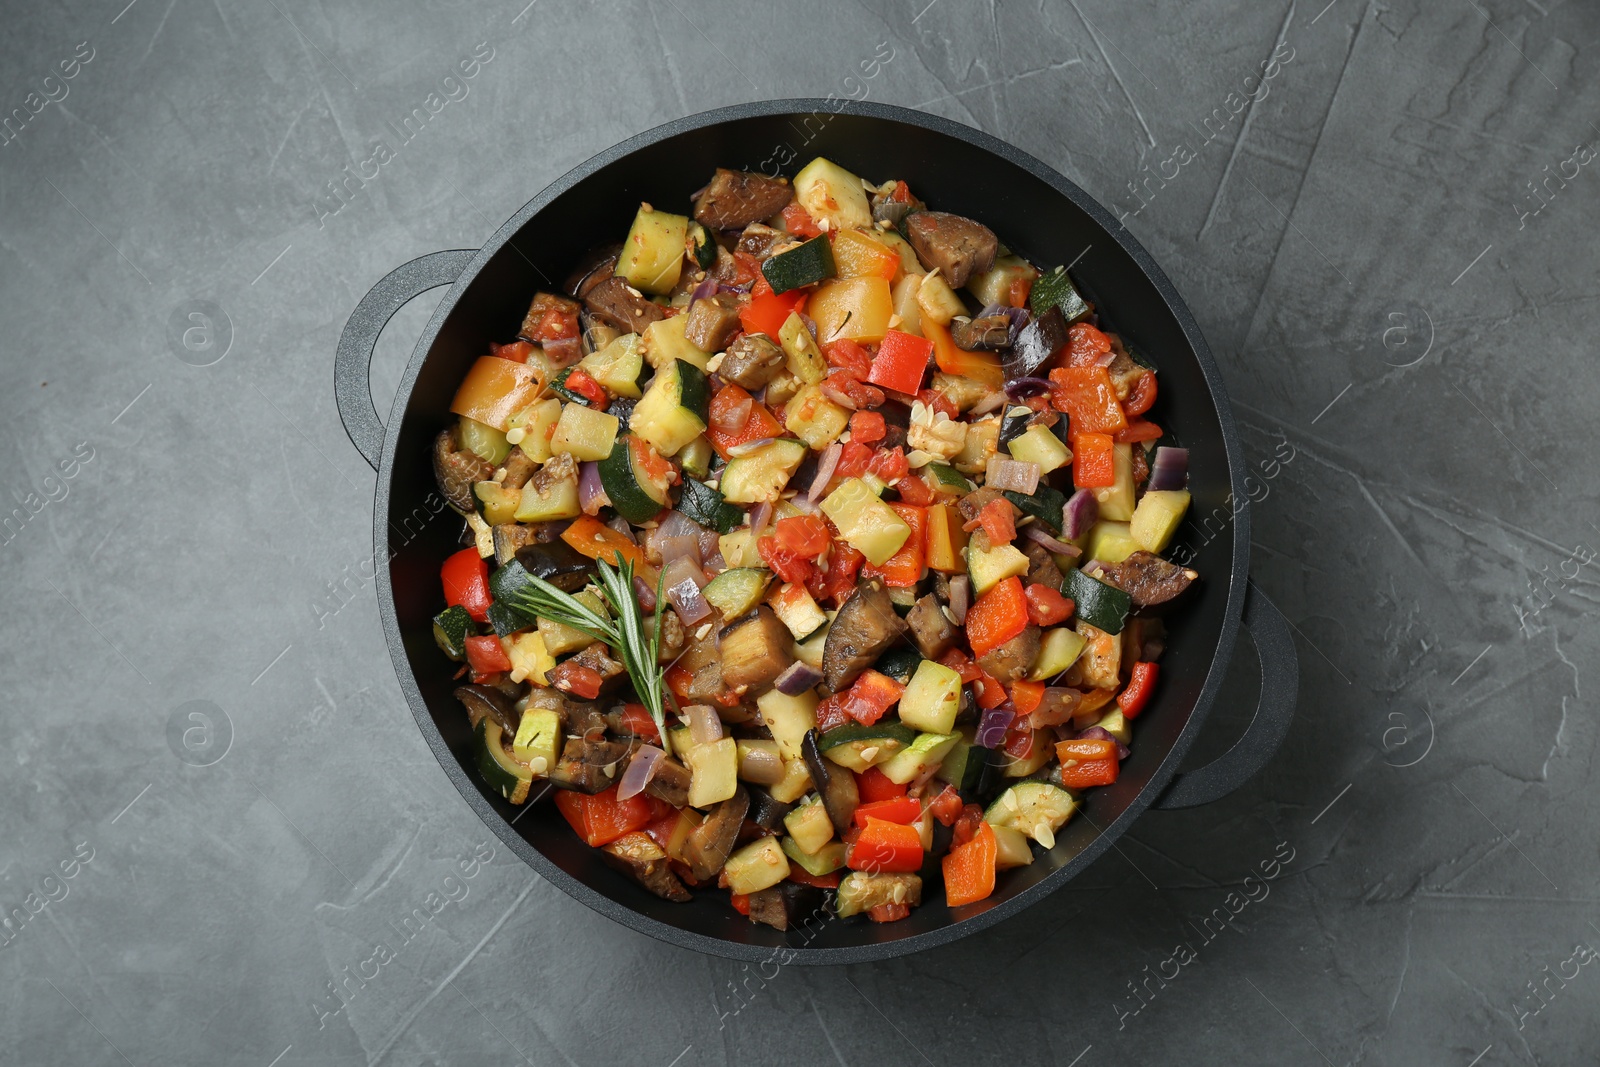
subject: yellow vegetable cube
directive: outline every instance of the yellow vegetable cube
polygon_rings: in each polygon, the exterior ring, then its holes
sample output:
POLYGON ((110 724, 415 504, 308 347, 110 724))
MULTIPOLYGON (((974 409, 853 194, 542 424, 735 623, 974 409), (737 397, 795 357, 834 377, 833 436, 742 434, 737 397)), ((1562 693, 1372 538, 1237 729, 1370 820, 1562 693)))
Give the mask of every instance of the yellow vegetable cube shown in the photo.
POLYGON ((848 478, 822 501, 821 509, 840 531, 841 537, 859 551, 875 566, 881 565, 899 550, 911 533, 909 526, 860 478, 848 478))

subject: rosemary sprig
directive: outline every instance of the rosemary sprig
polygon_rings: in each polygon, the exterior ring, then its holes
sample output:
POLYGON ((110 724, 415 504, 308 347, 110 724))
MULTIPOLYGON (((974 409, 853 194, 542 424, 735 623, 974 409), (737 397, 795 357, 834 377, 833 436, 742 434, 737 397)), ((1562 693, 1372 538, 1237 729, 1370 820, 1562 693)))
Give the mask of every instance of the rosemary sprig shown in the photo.
POLYGON ((564 591, 535 575, 511 597, 513 606, 526 613, 574 628, 614 649, 628 673, 641 702, 646 706, 663 740, 667 736, 663 700, 664 672, 658 662, 662 631, 664 574, 658 577, 656 596, 657 609, 652 633, 646 634, 638 601, 633 592, 634 570, 630 560, 620 559, 615 567, 605 559, 596 561, 600 591, 616 618, 605 617, 564 591))

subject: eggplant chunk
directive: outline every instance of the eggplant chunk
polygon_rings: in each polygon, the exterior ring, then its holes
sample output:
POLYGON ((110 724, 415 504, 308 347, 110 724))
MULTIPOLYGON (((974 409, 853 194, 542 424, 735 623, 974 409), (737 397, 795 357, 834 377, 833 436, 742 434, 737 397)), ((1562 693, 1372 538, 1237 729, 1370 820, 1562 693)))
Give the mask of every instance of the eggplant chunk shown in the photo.
POLYGON ((740 327, 738 299, 732 294, 723 294, 705 299, 695 300, 690 308, 685 325, 685 338, 692 344, 706 352, 715 352, 723 350, 729 338, 740 327))
POLYGON ((1025 677, 1038 655, 1041 644, 1041 628, 1030 624, 1021 633, 977 659, 978 666, 1004 684, 1008 685, 1025 677))
POLYGON ((795 661, 791 651, 792 635, 769 606, 762 604, 754 611, 725 626, 719 635, 721 655, 721 676, 724 687, 740 692, 767 687, 795 661))
POLYGON ((644 788, 645 793, 679 808, 687 806, 687 795, 692 773, 680 763, 670 757, 663 756, 659 759, 651 778, 644 788))
POLYGON ((601 642, 595 641, 571 657, 571 661, 581 666, 587 667, 601 675, 601 692, 616 688, 616 684, 626 673, 626 669, 622 663, 610 656, 608 646, 601 642))
POLYGON ((711 881, 724 865, 734 846, 750 805, 749 792, 741 785, 736 787, 734 796, 718 804, 696 829, 690 833, 684 843, 683 854, 693 876, 699 882, 711 881))
POLYGON ((1198 576, 1198 572, 1179 566, 1141 549, 1131 554, 1121 562, 1103 567, 1103 579, 1129 594, 1135 609, 1140 609, 1168 602, 1183 593, 1198 576))
POLYGON ((694 218, 714 230, 739 229, 777 214, 793 199, 793 189, 787 180, 745 171, 717 168, 710 182, 694 203, 694 218))
POLYGON ((576 592, 589 583, 594 567, 593 561, 583 556, 563 540, 526 544, 516 550, 516 560, 532 575, 543 579, 565 592, 576 592))
POLYGON ((1031 320, 1020 332, 1015 342, 1002 360, 1002 369, 1007 380, 1033 376, 1069 341, 1068 325, 1059 307, 1053 307, 1042 316, 1031 320))
POLYGON ((750 895, 749 920, 770 926, 781 931, 786 930, 792 925, 802 925, 810 917, 824 918, 825 894, 819 888, 788 881, 750 895))
POLYGON ((898 615, 883 584, 875 579, 860 583, 839 611, 826 636, 822 666, 825 683, 830 691, 839 692, 875 661, 882 652, 906 630, 906 624, 898 615))
POLYGON ((941 606, 934 594, 930 593, 917 600, 907 617, 912 638, 924 659, 936 660, 955 645, 957 637, 956 629, 945 615, 941 606))
POLYGON ((505 474, 501 484, 507 488, 521 489, 533 476, 539 466, 519 448, 515 448, 508 456, 504 464, 505 474))
POLYGON ((915 907, 921 904, 922 879, 918 874, 895 873, 871 873, 863 871, 852 871, 842 880, 837 892, 837 914, 841 919, 867 911, 876 906, 893 903, 901 903, 915 907))
POLYGON ((752 784, 749 788, 751 803, 747 818, 764 830, 771 831, 781 830, 783 818, 794 808, 794 804, 776 801, 766 789, 752 784))
POLYGON ((494 471, 493 465, 470 451, 460 448, 455 425, 436 436, 433 453, 433 466, 437 484, 448 503, 462 514, 472 513, 476 507, 472 489, 474 482, 492 479, 494 471))
POLYGON ((961 288, 972 274, 988 271, 993 265, 998 249, 998 240, 993 232, 976 221, 946 212, 922 211, 908 216, 905 221, 907 237, 922 264, 942 273, 952 288, 961 288))
POLYGON ((670 868, 666 854, 646 833, 634 831, 605 846, 602 850, 608 863, 634 878, 642 886, 659 897, 676 902, 687 902, 693 898, 670 868))
POLYGON ((625 766, 630 750, 629 743, 574 737, 567 740, 560 758, 547 777, 558 787, 588 794, 599 793, 617 781, 625 766))
POLYGON ((575 319, 582 308, 576 301, 557 295, 542 291, 537 293, 530 304, 521 328, 520 335, 530 339, 539 337, 539 327, 544 316, 551 311, 572 315, 575 319))
POLYGON ((1000 350, 1008 345, 1010 337, 1010 318, 1003 314, 969 319, 958 318, 951 324, 950 331, 952 339, 959 348, 970 350, 1000 350))
POLYGON ((584 298, 585 307, 602 322, 624 333, 641 333, 652 323, 666 317, 661 307, 629 287, 624 279, 613 275, 594 285, 584 298))
POLYGON ((594 248, 583 257, 565 281, 564 290, 581 301, 602 281, 613 276, 622 246, 620 242, 594 248))
POLYGON ((469 720, 474 727, 484 718, 490 718, 509 735, 515 735, 521 716, 515 711, 512 701, 497 689, 478 684, 468 684, 457 688, 453 693, 468 710, 469 720))
POLYGON ((744 334, 729 347, 717 371, 721 376, 749 390, 758 390, 771 382, 785 365, 785 353, 781 347, 764 334, 744 334))
POLYGON ((824 806, 837 833, 842 837, 851 828, 853 815, 860 802, 859 789, 855 776, 850 770, 823 757, 818 741, 818 731, 812 728, 805 736, 802 743, 802 754, 813 783, 823 800, 824 806))
POLYGON ((1031 564, 1030 570, 1025 580, 1025 585, 1039 584, 1059 592, 1063 582, 1063 576, 1051 553, 1036 541, 1024 538, 1022 547, 1031 564))

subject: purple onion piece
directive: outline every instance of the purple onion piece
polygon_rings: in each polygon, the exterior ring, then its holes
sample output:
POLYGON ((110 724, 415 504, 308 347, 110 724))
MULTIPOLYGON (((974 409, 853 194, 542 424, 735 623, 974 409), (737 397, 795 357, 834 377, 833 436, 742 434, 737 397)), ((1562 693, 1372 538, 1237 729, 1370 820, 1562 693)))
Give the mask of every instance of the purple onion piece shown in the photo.
POLYGON ((1151 470, 1148 488, 1154 490, 1178 490, 1186 487, 1188 478, 1188 449, 1162 446, 1157 448, 1151 470))
POLYGON ((1108 740, 1115 743, 1119 761, 1127 758, 1131 751, 1107 730, 1098 726, 1093 726, 1076 734, 1077 739, 1085 739, 1108 740))
POLYGON ((1159 660, 1164 651, 1165 643, 1161 638, 1150 638, 1143 643, 1141 651, 1141 660, 1148 662, 1155 662, 1159 660))
POLYGON ((813 504, 820 500, 836 469, 842 453, 842 445, 835 441, 825 449, 819 462, 817 474, 806 495, 813 504))
POLYGON ((797 660, 780 674, 774 684, 776 689, 788 696, 797 696, 811 689, 822 681, 823 677, 822 673, 808 664, 797 660))
POLYGON ((659 766, 659 761, 666 755, 662 749, 650 744, 642 744, 635 749, 619 783, 617 797, 623 801, 637 795, 643 791, 659 766))
POLYGON ((612 518, 606 525, 610 529, 617 531, 629 540, 637 543, 637 538, 631 524, 624 518, 619 515, 612 518))
POLYGON ((1003 458, 997 454, 989 456, 985 477, 985 486, 1000 490, 1010 490, 1031 496, 1037 488, 1040 478, 1040 468, 1037 462, 1027 462, 1003 458))
POLYGON ((1045 527, 1036 522, 1023 527, 1021 531, 1024 536, 1039 544, 1052 553, 1074 557, 1080 556, 1081 550, 1076 546, 1059 540, 1051 535, 1045 527))
POLYGON ((1004 315, 1009 319, 1010 323, 1006 346, 1009 347, 1015 343, 1022 328, 1026 325, 1030 318, 1029 313, 1026 309, 1016 308, 1006 305, 991 304, 984 307, 977 317, 989 317, 997 315, 1004 315))
POLYGON ((1063 510, 1063 537, 1069 540, 1075 540, 1085 535, 1098 519, 1098 502, 1091 489, 1082 488, 1077 490, 1067 502, 1063 510))
POLYGON ((1002 407, 1007 401, 1007 394, 1003 390, 990 393, 975 404, 968 412, 968 416, 981 416, 1002 407))
POLYGON ((981 747, 993 749, 1004 743, 1006 734, 1016 717, 1015 709, 1009 700, 995 707, 983 711, 976 734, 974 743, 981 747))
POLYGON ((1005 393, 1011 400, 1021 400, 1048 392, 1051 384, 1045 379, 1034 377, 1021 377, 1005 383, 1005 393))
POLYGON ((775 438, 770 437, 755 440, 729 448, 729 456, 735 458, 746 455, 773 442, 775 438))
POLYGON ((717 294, 718 286, 717 280, 709 276, 697 285, 691 295, 690 307, 696 300, 707 299, 717 294))
POLYGON ((710 615, 711 609, 701 592, 706 582, 703 572, 695 561, 686 557, 680 557, 667 565, 664 571, 664 581, 667 597, 677 611, 684 625, 694 625, 710 615))
POLYGON ((647 583, 641 576, 635 575, 633 579, 633 589, 642 611, 653 613, 657 606, 656 602, 655 589, 647 583))
POLYGON ((581 464, 578 485, 578 500, 581 510, 588 515, 596 515, 601 508, 611 503, 601 484, 598 469, 598 463, 594 461, 586 461, 581 464))
POLYGON ((692 705, 682 710, 688 720, 691 739, 697 744, 710 744, 720 740, 724 735, 722 722, 715 709, 708 705, 692 705))
POLYGON ((752 538, 759 539, 771 523, 775 505, 771 502, 765 501, 756 505, 751 511, 750 526, 752 538))
POLYGON ((959 626, 964 624, 967 613, 970 609, 972 589, 970 576, 966 574, 959 574, 949 580, 950 600, 950 609, 955 618, 955 624, 959 626))

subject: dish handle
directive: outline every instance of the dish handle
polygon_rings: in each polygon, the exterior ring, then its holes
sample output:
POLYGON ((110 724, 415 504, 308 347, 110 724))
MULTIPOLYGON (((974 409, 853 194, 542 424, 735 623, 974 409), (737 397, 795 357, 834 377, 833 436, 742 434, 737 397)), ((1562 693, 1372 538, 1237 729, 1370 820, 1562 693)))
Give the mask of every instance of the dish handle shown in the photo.
POLYGON ((400 308, 427 290, 454 283, 479 250, 447 250, 424 255, 399 267, 377 282, 355 307, 341 335, 334 362, 334 390, 340 417, 353 444, 375 470, 379 466, 385 432, 370 393, 370 363, 378 339, 385 325, 400 308))
POLYGON ((1292 722, 1298 691, 1298 657, 1286 618, 1255 584, 1249 583, 1242 620, 1256 650, 1261 666, 1261 690, 1256 713, 1243 735, 1227 752, 1202 768, 1179 775, 1155 805, 1163 809, 1179 809, 1206 804, 1230 794, 1259 772, 1278 750, 1292 722))

